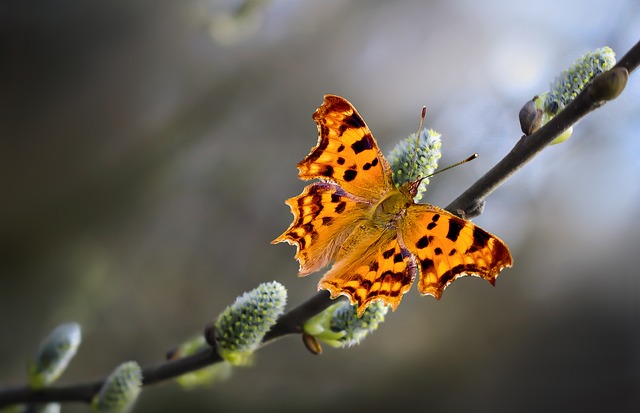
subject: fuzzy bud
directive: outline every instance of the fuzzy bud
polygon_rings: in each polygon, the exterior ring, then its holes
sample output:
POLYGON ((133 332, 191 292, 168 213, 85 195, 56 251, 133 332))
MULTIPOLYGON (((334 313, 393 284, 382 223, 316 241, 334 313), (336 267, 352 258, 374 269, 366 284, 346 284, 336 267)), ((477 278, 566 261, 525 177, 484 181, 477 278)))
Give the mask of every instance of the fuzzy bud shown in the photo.
MULTIPOLYGON (((533 127, 529 128, 523 128, 523 132, 528 135, 534 132, 550 120, 565 107, 574 100, 585 87, 590 82, 597 76, 611 69, 616 64, 615 53, 608 47, 604 47, 592 52, 588 52, 577 60, 570 68, 563 71, 552 83, 549 91, 540 94, 534 98, 535 107, 541 112, 541 117, 533 127)), ((567 140, 572 134, 572 126, 555 139, 551 144, 556 144, 567 140)), ((617 87, 621 82, 615 82, 617 87)))
POLYGON ((592 52, 588 52, 580 58, 568 69, 563 71, 552 84, 546 101, 543 109, 554 116, 574 99, 594 77, 612 68, 616 64, 615 53, 608 47, 604 47, 592 52))
MULTIPOLYGON (((397 144, 388 157, 393 174, 393 181, 396 186, 400 186, 407 182, 413 182, 419 178, 429 176, 434 172, 438 165, 438 161, 441 156, 441 135, 435 131, 424 128, 420 133, 419 139, 416 143, 416 133, 412 134, 407 138, 397 144)), ((419 201, 424 193, 429 182, 428 177, 421 181, 414 201, 419 201)))
POLYGON ((313 317, 306 322, 303 327, 305 334, 312 336, 334 347, 347 347, 359 343, 367 334, 376 330, 379 324, 383 322, 389 307, 379 301, 375 301, 367 307, 361 317, 357 317, 357 307, 351 304, 347 301, 341 301, 331 306, 319 314, 313 317))
POLYGON ((57 380, 63 372, 75 354, 81 342, 81 331, 80 326, 76 323, 69 323, 57 326, 42 343, 39 348, 35 357, 31 361, 29 365, 29 383, 32 388, 37 389, 45 387, 57 380))
POLYGON ((233 365, 246 365, 250 364, 253 352, 259 347, 264 336, 276 322, 278 317, 283 313, 286 304, 287 292, 284 286, 277 282, 262 283, 256 288, 238 297, 234 303, 223 311, 218 317, 215 323, 215 340, 218 353, 228 362, 233 365))
POLYGON ((129 361, 122 364, 113 371, 109 376, 98 393, 94 398, 92 402, 92 407, 95 412, 106 413, 124 413, 130 411, 136 401, 141 389, 142 383, 142 372, 140 367, 135 361, 129 361))

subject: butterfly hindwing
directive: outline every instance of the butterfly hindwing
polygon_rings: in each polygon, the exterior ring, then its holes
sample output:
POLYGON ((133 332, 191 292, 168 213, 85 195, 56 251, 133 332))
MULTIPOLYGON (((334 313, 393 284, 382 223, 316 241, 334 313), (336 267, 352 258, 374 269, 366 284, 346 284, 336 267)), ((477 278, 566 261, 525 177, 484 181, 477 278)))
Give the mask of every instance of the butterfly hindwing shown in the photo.
POLYGON ((362 314, 371 301, 379 300, 395 309, 400 302, 403 295, 410 289, 417 272, 415 258, 404 245, 401 239, 395 231, 384 231, 377 227, 364 225, 357 228, 345 242, 338 256, 336 263, 324 276, 320 281, 319 288, 330 290, 332 297, 345 294, 358 308, 358 315, 362 314))
POLYGON ((505 267, 511 266, 512 259, 508 249, 504 242, 471 222, 456 216, 443 209, 428 204, 414 204, 409 210, 402 228, 404 238, 408 248, 416 256, 420 275, 418 286, 420 293, 424 295, 428 294, 439 298, 446 287, 459 276, 471 275, 481 277, 493 284, 500 271, 505 267))

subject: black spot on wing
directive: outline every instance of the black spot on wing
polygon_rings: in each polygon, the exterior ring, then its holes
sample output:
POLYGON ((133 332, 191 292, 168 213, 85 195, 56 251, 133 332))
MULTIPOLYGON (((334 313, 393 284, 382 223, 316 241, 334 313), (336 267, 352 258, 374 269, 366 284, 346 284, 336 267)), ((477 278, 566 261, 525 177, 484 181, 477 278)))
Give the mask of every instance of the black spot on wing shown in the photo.
POLYGON ((490 238, 490 234, 480 228, 476 226, 473 231, 473 241, 471 246, 467 249, 466 253, 470 253, 478 251, 486 246, 490 238))
POLYGON ((356 177, 357 175, 357 171, 352 169, 349 169, 345 171, 343 175, 343 179, 347 182, 353 181, 356 177))
POLYGON ((426 258, 422 260, 421 259, 420 264, 422 274, 424 274, 428 271, 432 270, 434 267, 434 261, 430 259, 426 258))
POLYGON ((368 162, 363 165, 363 169, 366 170, 368 170, 374 167, 378 164, 378 160, 376 156, 371 162, 368 162))
POLYGON ((366 134, 359 140, 353 143, 351 147, 356 155, 366 150, 372 149, 373 147, 373 138, 370 134, 366 134))
POLYGON ((347 125, 352 128, 359 128, 364 127, 366 126, 364 121, 358 114, 354 112, 349 116, 344 118, 343 122, 347 125))
POLYGON ((383 258, 388 259, 392 256, 395 251, 395 248, 390 248, 392 249, 387 250, 382 253, 383 257, 383 258))
POLYGON ((330 165, 324 165, 322 170, 318 171, 321 176, 329 177, 333 177, 334 171, 333 167, 330 165))
POLYGON ((437 214, 437 213, 433 215, 431 219, 432 223, 431 221, 427 226, 427 230, 431 230, 437 226, 437 221, 439 220, 440 216, 440 214, 437 214))
POLYGON ((417 241, 416 246, 419 249, 423 249, 429 246, 429 239, 427 236, 423 236, 417 241))
POLYGON ((449 220, 449 225, 448 232, 446 236, 446 238, 450 240, 455 242, 458 239, 460 232, 464 226, 464 221, 463 221, 459 219, 453 219, 453 218, 449 220))

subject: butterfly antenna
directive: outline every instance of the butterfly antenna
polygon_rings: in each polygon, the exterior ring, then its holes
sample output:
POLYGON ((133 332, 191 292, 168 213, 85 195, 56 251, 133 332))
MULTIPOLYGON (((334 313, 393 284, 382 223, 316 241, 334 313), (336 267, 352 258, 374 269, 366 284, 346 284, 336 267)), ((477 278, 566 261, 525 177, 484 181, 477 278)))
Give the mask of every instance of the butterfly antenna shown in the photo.
POLYGON ((415 170, 417 163, 418 152, 420 143, 420 138, 423 127, 424 120, 426 116, 426 106, 423 106, 421 113, 420 119, 419 126, 416 136, 416 142, 414 150, 414 154, 411 167, 410 169, 411 171, 415 171, 415 170))
POLYGON ((459 166, 463 164, 471 161, 477 158, 479 154, 475 153, 473 154, 467 158, 454 164, 450 165, 431 174, 423 178, 428 178, 432 177, 437 174, 453 168, 459 166))

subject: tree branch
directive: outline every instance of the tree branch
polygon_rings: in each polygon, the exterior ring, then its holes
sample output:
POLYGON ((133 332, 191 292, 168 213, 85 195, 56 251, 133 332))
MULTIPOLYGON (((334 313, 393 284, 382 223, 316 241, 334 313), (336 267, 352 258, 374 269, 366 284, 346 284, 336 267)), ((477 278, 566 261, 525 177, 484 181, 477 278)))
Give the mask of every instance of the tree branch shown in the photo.
MULTIPOLYGON (((485 199, 509 177, 528 162, 559 135, 589 113, 603 105, 607 100, 597 99, 593 87, 596 80, 617 68, 624 68, 630 74, 640 65, 640 41, 626 53, 611 70, 598 76, 568 105, 552 119, 533 134, 521 137, 512 150, 497 164, 463 193, 445 208, 451 212, 456 213, 464 212, 466 217, 478 216, 481 212, 485 199)), ((20 403, 75 402, 89 403, 104 383, 104 379, 99 381, 69 386, 51 387, 33 391, 28 386, 0 388, 0 407, 20 403)), ((263 345, 269 344, 277 339, 287 335, 301 333, 303 324, 311 317, 321 312, 336 301, 331 300, 327 291, 320 291, 308 300, 282 315, 263 340, 263 345)), ((149 385, 177 377, 223 360, 214 349, 206 349, 193 355, 178 359, 163 362, 143 370, 143 385, 149 385)), ((614 99, 617 95, 607 99, 614 99)))

